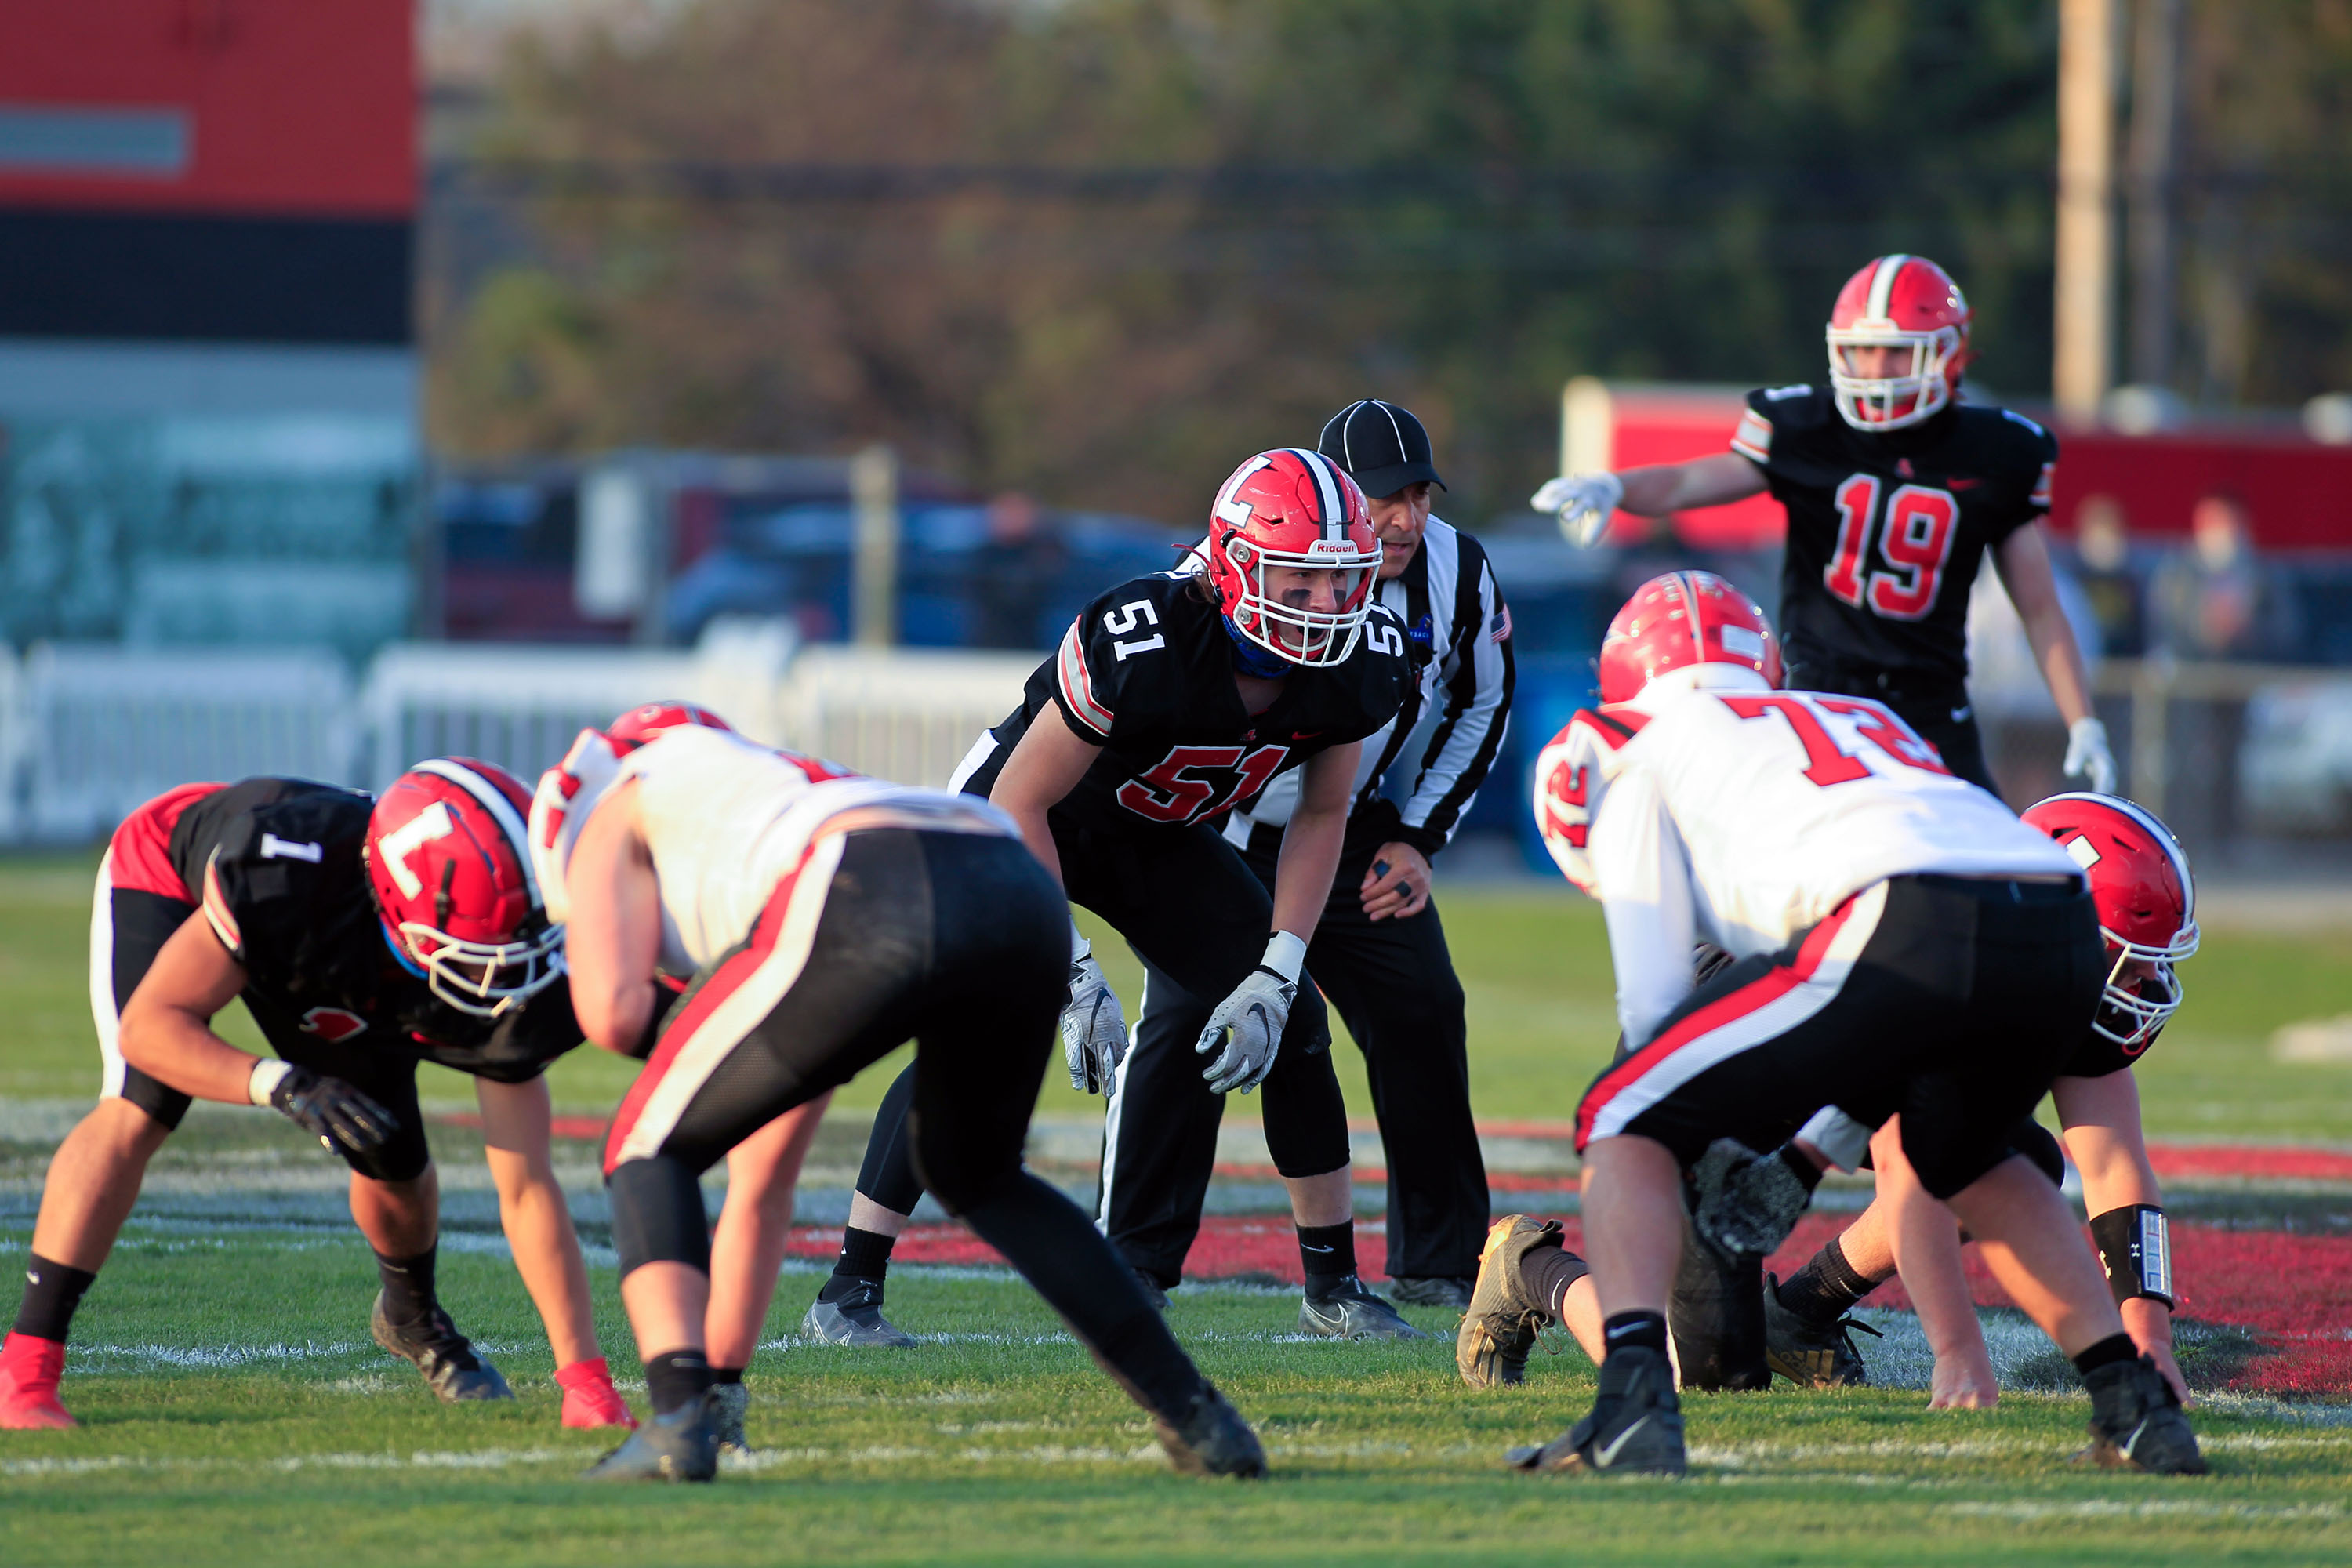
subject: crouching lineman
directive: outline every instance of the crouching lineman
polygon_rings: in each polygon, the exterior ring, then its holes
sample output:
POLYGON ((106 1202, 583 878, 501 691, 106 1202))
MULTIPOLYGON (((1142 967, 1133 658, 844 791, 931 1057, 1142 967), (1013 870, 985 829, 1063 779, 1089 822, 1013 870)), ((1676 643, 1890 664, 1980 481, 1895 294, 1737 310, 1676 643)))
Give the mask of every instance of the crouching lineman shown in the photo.
MULTIPOLYGON (((1363 742, 1396 716, 1412 679, 1402 621, 1373 596, 1383 555, 1360 488, 1321 453, 1281 447, 1251 457, 1218 489, 1198 572, 1177 570, 1130 581, 1097 595, 1026 684, 1022 706, 976 742, 952 783, 1003 809, 1072 902, 1094 910, 1150 965, 1197 998, 1221 998, 1182 1039, 1164 1032, 1131 1049, 1122 1011, 1087 942, 1070 926, 1062 1029, 1072 1087, 1108 1097, 1099 1223, 1158 1305, 1178 1283, 1202 1215, 1226 1095, 1263 1087, 1267 1149, 1289 1192, 1305 1281, 1298 1324, 1308 1334, 1351 1339, 1423 1339, 1356 1270, 1349 1141, 1322 997, 1302 972, 1340 859, 1363 742), (1294 768, 1301 781, 1268 889, 1218 829, 1219 818, 1294 768)), ((906 1158, 903 1078, 877 1113, 836 1272, 808 1313, 803 1331, 841 1343, 912 1344, 880 1317, 882 1268, 921 1190, 906 1158)))
POLYGON ((536 800, 531 840, 556 915, 565 920, 575 1007, 591 1039, 630 1055, 655 1022, 659 975, 692 975, 614 1121, 604 1158, 625 1303, 645 1359, 654 1418, 588 1473, 596 1479, 710 1479, 716 1472, 719 1405, 706 1349, 710 1247, 698 1177, 733 1147, 914 1037, 919 1043, 908 1124, 916 1164, 940 1202, 1021 1269, 1110 1374, 1157 1418, 1160 1438, 1180 1468, 1210 1474, 1261 1475, 1264 1456, 1246 1423, 1192 1364, 1084 1213, 1022 1166, 1022 1149, 1067 981, 1068 926, 1061 893, 1001 813, 968 797, 864 779, 703 726, 673 728, 621 759, 585 733, 536 800))
POLYGON ((510 1398, 507 1383, 456 1328, 436 1293, 438 1191, 414 1080, 420 1058, 474 1076, 507 1238, 554 1349, 567 1427, 629 1425, 595 1343, 584 1263, 550 1157, 551 1103, 541 1072, 581 1039, 523 839, 528 796, 511 774, 469 759, 434 759, 404 774, 383 797, 277 777, 181 786, 142 805, 118 828, 100 868, 92 923, 90 996, 105 1068, 100 1101, 59 1146, 47 1177, 20 1313, 0 1355, 0 1427, 72 1426, 57 1395, 70 1321, 134 1205, 146 1166, 196 1098, 278 1109, 351 1166, 351 1212, 376 1254, 382 1283, 370 1322, 377 1343, 415 1363, 437 1395, 447 1402, 510 1398), (212 1032, 211 1018, 239 995, 278 1057, 256 1058, 212 1032))
MULTIPOLYGON (((2046 834, 2084 869, 2097 912, 2108 964, 2101 1005, 2050 1089, 2067 1154, 2081 1173, 2089 1227, 2127 1332, 2184 1401, 2188 1394, 2172 1349, 2173 1289, 2168 1224, 2143 1134, 2135 1068, 2180 1004, 2183 992, 2174 965, 2197 951, 2193 879, 2183 849, 2158 817, 2126 799, 2068 793, 2046 799, 2022 813, 2023 823, 2046 834)), ((1922 1191, 1899 1146, 1883 1129, 1873 1148, 1880 1191, 1870 1208, 1794 1276, 1766 1294, 1765 1316, 1771 1368, 1798 1382, 1818 1386, 1862 1383, 1865 1372, 1842 1331, 1844 1314, 1900 1267, 1935 1357, 1930 1407, 1990 1407, 1998 1386, 1959 1260, 1959 1237, 1951 1218, 1922 1191)), ((2059 1162, 2045 1131, 2028 1122, 2014 1143, 2047 1167, 2059 1162)))
MULTIPOLYGON (((1997 1279, 2074 1361, 2090 1386, 2095 1457, 2162 1474, 2202 1471, 2195 1439, 2170 1386, 2135 1345, 2057 1188, 2008 1142, 2093 1024, 2105 969, 2095 915, 2074 858, 1945 768, 1936 752, 1883 705, 1864 698, 1779 691, 1780 658, 1763 614, 1730 585, 1705 573, 1676 573, 1650 582, 1616 616, 1601 651, 1599 710, 1579 712, 1539 758, 1535 808, 1562 870, 1603 903, 1629 1055, 1602 1072, 1578 1108, 1577 1143, 1585 1163, 1583 1220, 1605 1342, 1597 1401, 1584 1419, 1549 1444, 1512 1451, 1520 1468, 1681 1474, 1686 1459, 1664 1316, 1683 1235, 1685 1174, 1737 1145, 1771 1149, 1796 1129, 1793 1166, 1769 1155, 1746 1171, 1760 1188, 1808 1194, 1825 1164, 1853 1165, 1870 1128, 1899 1113, 1902 1147, 1926 1191, 1949 1206, 1979 1242, 1997 1279), (1726 949, 1736 962, 1694 990, 1690 956, 1696 938, 1726 949)), ((1709 1185, 1701 1170, 1696 1226, 1709 1236, 1709 1185)))

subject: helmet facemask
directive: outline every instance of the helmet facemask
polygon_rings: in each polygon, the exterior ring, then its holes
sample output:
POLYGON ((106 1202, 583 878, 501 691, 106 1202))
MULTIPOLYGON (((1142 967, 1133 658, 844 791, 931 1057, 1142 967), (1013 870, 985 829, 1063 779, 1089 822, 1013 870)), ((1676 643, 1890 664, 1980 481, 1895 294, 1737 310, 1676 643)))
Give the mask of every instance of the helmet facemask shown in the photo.
POLYGON ((2101 932, 2113 961, 2104 986, 2102 1004, 2092 1024, 2096 1034, 2133 1053, 2145 1047, 2180 1006, 2184 993, 2174 964, 2196 953, 2200 933, 2193 917, 2186 919, 2171 941, 2162 946, 2128 941, 2103 924, 2101 932))
POLYGON ((1352 652, 1370 608, 1370 591, 1383 554, 1376 541, 1366 552, 1347 541, 1318 540, 1305 552, 1276 550, 1252 542, 1236 530, 1227 535, 1223 548, 1242 586, 1224 612, 1244 637, 1289 663, 1309 668, 1327 668, 1343 663, 1352 652), (1282 603, 1267 586, 1267 571, 1285 567, 1318 573, 1329 576, 1338 610, 1315 611, 1282 603))
POLYGON ((1848 424, 1859 429, 1879 431, 1901 428, 1923 422, 1948 406, 1966 345, 1959 330, 1948 325, 1930 331, 1905 330, 1887 321, 1864 321, 1843 329, 1832 324, 1826 331, 1830 377, 1836 406, 1848 424), (1853 370, 1851 351, 1869 347, 1893 348, 1908 354, 1907 369, 1894 376, 1863 376, 1853 370))
POLYGON ((534 933, 501 944, 466 941, 425 922, 400 921, 394 929, 397 941, 435 996, 460 1012, 484 1019, 496 1019, 552 984, 566 973, 562 956, 563 927, 543 925, 534 933))

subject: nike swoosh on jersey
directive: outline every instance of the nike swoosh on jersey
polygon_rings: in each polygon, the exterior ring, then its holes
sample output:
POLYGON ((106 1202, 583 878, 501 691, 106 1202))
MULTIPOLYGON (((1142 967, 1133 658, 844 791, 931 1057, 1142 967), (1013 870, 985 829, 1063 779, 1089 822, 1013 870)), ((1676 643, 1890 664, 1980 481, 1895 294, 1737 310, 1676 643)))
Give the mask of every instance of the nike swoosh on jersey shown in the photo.
POLYGON ((1606 1468, 1612 1464, 1617 1455, 1630 1439, 1654 1418, 1646 1415, 1618 1435, 1615 1439, 1595 1450, 1596 1468, 1606 1468))

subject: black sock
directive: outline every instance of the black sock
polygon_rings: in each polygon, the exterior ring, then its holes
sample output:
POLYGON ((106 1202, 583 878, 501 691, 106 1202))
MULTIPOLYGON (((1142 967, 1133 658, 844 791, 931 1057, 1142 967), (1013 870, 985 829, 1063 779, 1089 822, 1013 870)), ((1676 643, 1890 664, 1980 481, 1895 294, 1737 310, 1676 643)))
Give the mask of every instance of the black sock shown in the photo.
POLYGON ((842 1250, 832 1271, 834 1277, 839 1279, 879 1281, 887 1277, 889 1260, 896 1240, 895 1237, 853 1226, 845 1227, 842 1250))
POLYGON ((1556 1321, 1564 1320, 1564 1302, 1570 1286, 1590 1273, 1589 1266, 1579 1256, 1561 1247, 1541 1247, 1532 1248, 1523 1256, 1519 1268, 1519 1279, 1528 1293, 1544 1304, 1545 1310, 1556 1321))
POLYGON ((1884 1281, 1866 1278, 1853 1268, 1843 1252, 1839 1238, 1833 1238, 1796 1273, 1778 1285, 1777 1294, 1780 1306, 1801 1318, 1814 1323, 1834 1322, 1884 1281))
POLYGON ((95 1280, 95 1272, 81 1270, 33 1253, 28 1258, 26 1282, 14 1331, 63 1343, 68 1338, 70 1322, 81 1300, 95 1280))
POLYGON ((696 1400, 713 1385, 714 1373, 703 1352, 688 1350, 669 1352, 647 1358, 646 1363, 649 1396, 656 1415, 667 1414, 696 1400))
POLYGON ((415 1324, 429 1317, 436 1304, 436 1245, 412 1258, 397 1258, 375 1254, 383 1288, 386 1318, 396 1324, 415 1324))
POLYGON ((1666 1321, 1663 1311, 1634 1310, 1614 1314, 1606 1319, 1603 1325, 1606 1353, 1613 1355, 1617 1351, 1633 1348, 1647 1348, 1664 1355, 1666 1349, 1666 1321))
POLYGON ((747 1368, 738 1367, 712 1366, 711 1371, 713 1384, 722 1385, 738 1384, 741 1383, 747 1368))
POLYGON ((1327 1287, 1357 1271, 1352 1223, 1352 1218, 1333 1226, 1296 1227, 1308 1293, 1315 1293, 1318 1279, 1327 1287))
POLYGON ((2137 1361, 2140 1353, 2136 1344, 2127 1333, 2119 1332, 2099 1341, 2072 1359, 2078 1372, 2085 1377, 2104 1366, 2118 1363, 2137 1361))

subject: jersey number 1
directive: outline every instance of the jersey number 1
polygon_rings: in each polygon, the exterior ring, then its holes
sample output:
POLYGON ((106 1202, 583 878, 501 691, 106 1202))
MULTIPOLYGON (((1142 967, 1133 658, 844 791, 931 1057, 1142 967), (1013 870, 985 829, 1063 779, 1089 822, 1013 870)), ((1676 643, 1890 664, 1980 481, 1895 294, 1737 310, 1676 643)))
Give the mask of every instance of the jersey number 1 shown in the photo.
POLYGON ((1883 529, 1879 529, 1882 483, 1876 475, 1856 473, 1838 486, 1833 498, 1840 522, 1833 557, 1822 574, 1825 588, 1842 602, 1891 619, 1920 620, 1932 612, 1958 530, 1958 504, 1948 490, 1908 483, 1896 489, 1885 510, 1883 529), (1879 531, 1878 549, 1887 566, 1874 570, 1868 565, 1873 531, 1879 531))

